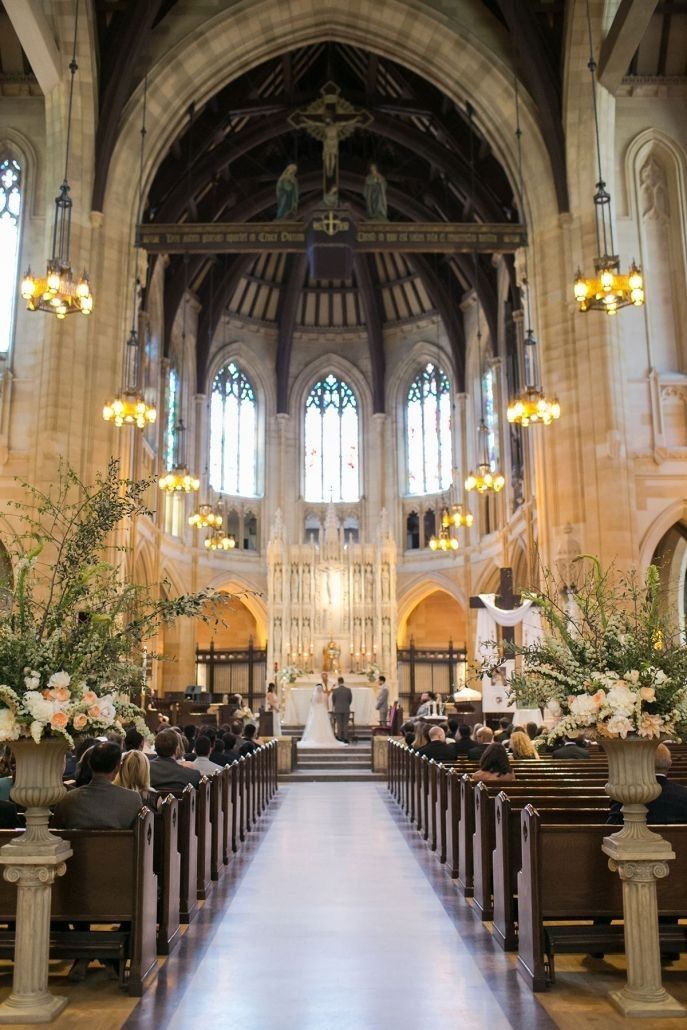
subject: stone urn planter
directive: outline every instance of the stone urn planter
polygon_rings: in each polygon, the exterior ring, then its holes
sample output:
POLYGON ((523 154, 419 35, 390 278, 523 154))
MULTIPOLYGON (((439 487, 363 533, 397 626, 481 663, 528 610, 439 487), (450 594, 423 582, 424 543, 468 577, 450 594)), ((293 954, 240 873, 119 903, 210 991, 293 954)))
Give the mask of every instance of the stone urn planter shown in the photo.
POLYGON ((627 960, 627 982, 624 989, 610 993, 611 1002, 626 1016, 652 1018, 686 1016, 687 1012, 663 987, 661 973, 656 881, 668 875, 668 861, 676 857, 669 842, 648 828, 646 821, 646 804, 659 796, 661 789, 656 779, 655 767, 656 739, 629 736, 625 738, 603 738, 600 742, 608 756, 609 778, 605 788, 609 796, 622 804, 624 825, 619 831, 605 838, 602 847, 605 854, 609 856, 609 868, 618 873, 622 882, 625 949, 627 960))
POLYGON ((16 932, 12 994, 0 1007, 0 1024, 43 1023, 53 1021, 66 1005, 68 999, 52 996, 47 988, 52 884, 56 877, 65 874, 66 860, 73 853, 68 843, 50 832, 48 825, 51 807, 64 796, 63 774, 68 745, 62 737, 44 739, 38 744, 26 737, 9 744, 16 760, 15 783, 11 791, 12 800, 26 808, 26 831, 0 849, 0 862, 5 880, 17 885, 16 932))

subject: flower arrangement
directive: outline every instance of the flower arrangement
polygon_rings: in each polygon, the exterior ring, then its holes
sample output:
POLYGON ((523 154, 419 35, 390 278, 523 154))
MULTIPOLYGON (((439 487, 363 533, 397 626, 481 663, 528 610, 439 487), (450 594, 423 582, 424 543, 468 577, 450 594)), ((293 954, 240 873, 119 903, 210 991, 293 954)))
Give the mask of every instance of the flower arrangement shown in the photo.
POLYGON ((511 697, 524 707, 546 707, 558 721, 550 737, 573 735, 584 729, 601 737, 625 739, 629 734, 652 739, 679 733, 680 724, 687 723, 687 649, 677 628, 672 625, 661 601, 659 571, 651 565, 643 582, 634 574, 627 577, 615 576, 612 569, 603 572, 597 559, 581 555, 592 563, 592 571, 575 591, 568 591, 568 605, 560 605, 561 589, 548 574, 546 591, 524 594, 540 607, 547 629, 541 641, 528 646, 512 645, 508 654, 521 657, 520 667, 508 684, 511 697))
POLYGON ((297 677, 301 674, 301 670, 296 665, 287 665, 279 672, 278 677, 279 682, 283 685, 287 683, 292 683, 296 681, 297 677))
POLYGON ((366 667, 363 671, 363 673, 371 684, 378 679, 381 673, 380 667, 376 664, 371 662, 366 667))
POLYGON ((144 641, 155 635, 160 626, 184 615, 208 619, 208 605, 217 599, 207 591, 166 599, 152 599, 144 588, 128 582, 119 562, 104 560, 109 550, 115 555, 127 549, 111 544, 112 538, 132 517, 148 512, 142 500, 149 482, 120 479, 118 462, 113 459, 91 487, 85 487, 74 471, 62 464, 50 495, 25 483, 21 484, 29 500, 11 501, 6 521, 14 531, 9 552, 13 568, 0 577, 0 741, 10 741, 29 736, 37 743, 47 736, 63 736, 71 746, 73 734, 102 734, 110 728, 133 724, 147 733, 141 710, 130 702, 127 689, 142 682, 141 654, 144 641))

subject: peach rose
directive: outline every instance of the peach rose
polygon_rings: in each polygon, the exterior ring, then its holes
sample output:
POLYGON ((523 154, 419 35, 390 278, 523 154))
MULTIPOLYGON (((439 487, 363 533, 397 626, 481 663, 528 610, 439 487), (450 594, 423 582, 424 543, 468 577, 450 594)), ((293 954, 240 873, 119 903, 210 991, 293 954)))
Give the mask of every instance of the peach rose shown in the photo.
POLYGON ((52 716, 50 720, 50 724, 53 729, 65 729, 68 723, 68 718, 65 712, 61 711, 56 711, 52 716))
POLYGON ((655 689, 652 687, 640 687, 640 696, 642 700, 649 702, 655 701, 655 689))
POLYGON ((74 716, 73 721, 74 730, 78 732, 82 730, 86 727, 88 723, 88 719, 86 715, 82 713, 79 713, 74 716))
POLYGON ((66 702, 70 700, 71 696, 69 689, 67 687, 53 688, 47 692, 46 696, 53 700, 60 702, 66 702))
POLYGON ((594 701, 595 705, 600 706, 606 698, 606 695, 604 691, 600 689, 592 696, 592 700, 594 701))
POLYGON ((96 704, 92 704, 88 709, 88 714, 91 718, 96 719, 100 718, 101 714, 100 707, 96 704))
POLYGON ((83 700, 85 703, 90 705, 96 703, 98 699, 96 694, 92 691, 87 691, 83 696, 83 700))

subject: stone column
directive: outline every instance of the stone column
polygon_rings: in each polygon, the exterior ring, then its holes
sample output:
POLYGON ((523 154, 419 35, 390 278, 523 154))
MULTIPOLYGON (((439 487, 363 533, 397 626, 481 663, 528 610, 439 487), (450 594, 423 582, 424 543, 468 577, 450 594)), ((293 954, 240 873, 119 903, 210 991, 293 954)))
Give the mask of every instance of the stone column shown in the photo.
POLYGON ((17 912, 13 983, 12 993, 0 1007, 0 1024, 48 1023, 55 1019, 68 1003, 67 997, 55 997, 47 990, 48 976, 51 894, 54 880, 66 872, 66 860, 72 853, 67 844, 53 856, 23 856, 10 844, 2 848, 0 863, 4 865, 3 875, 8 882, 17 885, 17 912))

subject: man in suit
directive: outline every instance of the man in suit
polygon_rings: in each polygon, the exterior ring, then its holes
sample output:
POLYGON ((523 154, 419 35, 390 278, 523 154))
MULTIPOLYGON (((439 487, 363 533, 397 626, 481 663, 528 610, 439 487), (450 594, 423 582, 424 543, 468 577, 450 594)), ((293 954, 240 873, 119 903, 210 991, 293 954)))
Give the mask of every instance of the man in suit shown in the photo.
POLYGON ((479 729, 476 735, 476 743, 468 750, 468 759, 479 761, 486 750, 494 741, 494 734, 491 728, 486 726, 479 729))
POLYGON ((499 729, 494 734, 493 738, 495 742, 505 743, 510 736, 512 728, 512 725, 509 719, 505 718, 501 718, 499 721, 499 729))
MULTIPOLYGON (((687 786, 672 782, 667 778, 673 761, 669 748, 664 744, 659 744, 656 752, 655 761, 656 776, 657 782, 661 787, 661 794, 647 805, 647 823, 657 825, 666 824, 687 823, 687 786)), ((607 823, 616 825, 623 825, 622 805, 618 802, 612 802, 607 823)))
POLYGON ((552 757, 562 759, 588 759, 590 756, 588 749, 584 746, 583 738, 574 739, 566 738, 562 744, 551 752, 552 757))
POLYGON ((418 754, 434 760, 438 762, 453 762, 456 758, 456 747, 455 742, 447 742, 444 728, 437 726, 433 726, 429 731, 429 743, 418 749, 418 754))
POLYGON ((180 765, 176 758, 176 753, 179 746, 179 737, 173 729, 163 729, 156 735, 155 744, 156 757, 150 761, 150 772, 151 786, 158 789, 182 790, 189 783, 196 787, 200 784, 201 773, 198 769, 180 765))
POLYGON ((337 738, 344 743, 348 744, 348 727, 350 712, 352 701, 352 692, 344 683, 343 677, 338 677, 336 688, 331 692, 332 708, 335 716, 336 734, 337 738))
POLYGON ((379 713, 379 724, 382 726, 387 726, 389 701, 389 693, 384 675, 380 675, 378 681, 379 691, 375 708, 379 713))
POLYGON ((67 829, 129 829, 143 805, 139 792, 115 785, 113 781, 120 767, 122 752, 119 746, 111 742, 100 742, 92 748, 90 753, 91 781, 86 785, 72 790, 54 808, 53 825, 67 829))

